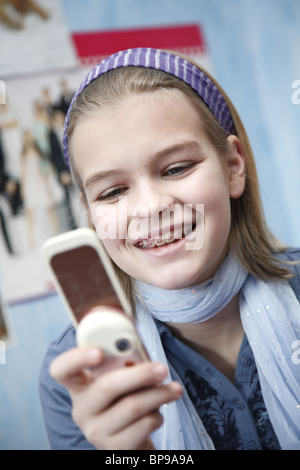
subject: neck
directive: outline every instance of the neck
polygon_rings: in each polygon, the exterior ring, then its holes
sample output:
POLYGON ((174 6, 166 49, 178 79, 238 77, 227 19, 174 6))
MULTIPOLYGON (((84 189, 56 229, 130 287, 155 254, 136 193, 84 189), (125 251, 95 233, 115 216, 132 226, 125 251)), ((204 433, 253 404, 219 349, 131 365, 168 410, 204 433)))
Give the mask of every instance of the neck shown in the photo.
POLYGON ((233 382, 234 378, 237 360, 244 332, 240 318, 239 307, 239 296, 237 293, 220 313, 206 321, 201 323, 166 323, 175 336, 208 360, 228 378, 233 382))

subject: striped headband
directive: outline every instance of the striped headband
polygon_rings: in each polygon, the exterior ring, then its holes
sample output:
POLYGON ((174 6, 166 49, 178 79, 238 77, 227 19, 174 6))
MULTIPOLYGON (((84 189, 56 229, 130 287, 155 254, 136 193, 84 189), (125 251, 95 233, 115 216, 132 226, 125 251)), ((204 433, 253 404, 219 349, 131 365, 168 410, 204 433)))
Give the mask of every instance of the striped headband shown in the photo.
POLYGON ((69 164, 68 146, 67 137, 67 131, 69 120, 69 114, 73 103, 83 90, 94 80, 98 77, 111 70, 128 66, 132 66, 150 68, 162 71, 174 76, 186 83, 198 94, 209 109, 216 118, 227 136, 231 134, 236 134, 235 128, 232 117, 226 102, 220 91, 208 76, 194 64, 174 53, 156 49, 146 48, 137 48, 118 52, 106 58, 94 67, 82 83, 73 98, 66 117, 64 129, 63 144, 64 153, 67 164, 69 164))

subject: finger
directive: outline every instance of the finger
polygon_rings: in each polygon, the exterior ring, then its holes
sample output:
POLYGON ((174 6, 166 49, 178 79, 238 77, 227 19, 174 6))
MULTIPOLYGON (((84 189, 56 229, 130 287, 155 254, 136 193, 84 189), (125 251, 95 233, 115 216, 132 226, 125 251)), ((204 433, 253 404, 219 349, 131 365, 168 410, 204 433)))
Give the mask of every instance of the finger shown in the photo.
POLYGON ((52 361, 49 370, 50 374, 55 380, 69 389, 75 386, 84 385, 88 379, 91 382, 93 375, 85 370, 87 369, 99 366, 104 356, 103 352, 99 349, 93 348, 73 348, 63 353, 52 361))
POLYGON ((150 434, 162 425, 163 421, 161 414, 157 411, 155 411, 145 416, 139 420, 133 423, 127 428, 122 430, 118 433, 110 437, 107 450, 153 450, 154 448, 153 444, 149 438, 150 434))
POLYGON ((113 403, 120 399, 121 397, 149 387, 153 387, 161 383, 167 374, 167 369, 165 364, 146 362, 134 366, 117 369, 106 373, 99 377, 94 381, 86 392, 86 398, 85 402, 86 412, 91 415, 106 409, 113 403), (96 396, 98 400, 94 400, 96 396))
POLYGON ((156 450, 154 445, 151 439, 152 438, 148 438, 145 442, 143 442, 141 446, 136 449, 137 450, 156 450))
POLYGON ((117 433, 126 428, 136 421, 143 419, 146 416, 157 412, 160 407, 179 399, 182 395, 182 388, 180 384, 176 382, 171 382, 171 383, 160 385, 143 390, 124 397, 107 410, 102 415, 102 425, 107 435, 112 435, 117 433), (119 417, 116 421, 115 416, 119 417))
POLYGON ((163 420, 161 414, 157 411, 156 411, 144 417, 140 420, 133 423, 128 427, 118 431, 113 435, 107 435, 103 433, 103 425, 102 421, 98 420, 89 421, 89 425, 84 429, 84 433, 88 441, 92 443, 97 448, 101 450, 153 450, 154 447, 149 437, 150 434, 161 425, 163 420))

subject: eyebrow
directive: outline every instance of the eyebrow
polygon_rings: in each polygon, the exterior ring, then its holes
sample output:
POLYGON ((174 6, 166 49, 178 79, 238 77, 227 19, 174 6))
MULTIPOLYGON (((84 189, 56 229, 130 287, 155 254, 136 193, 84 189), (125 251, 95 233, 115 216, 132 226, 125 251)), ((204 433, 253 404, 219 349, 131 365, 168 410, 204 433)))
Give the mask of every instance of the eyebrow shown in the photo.
POLYGON ((121 176, 123 172, 121 171, 123 170, 112 169, 114 170, 101 171, 97 172, 89 177, 87 179, 85 186, 86 189, 92 186, 97 183, 103 179, 110 177, 114 177, 121 176))
MULTIPOLYGON (((148 164, 150 164, 155 161, 163 159, 175 153, 184 152, 193 150, 202 151, 199 143, 195 141, 184 141, 184 142, 176 144, 171 145, 161 150, 150 156, 148 164)), ((97 172, 88 177, 85 184, 85 189, 89 188, 103 179, 111 177, 119 177, 123 175, 123 170, 119 169, 112 169, 110 170, 105 170, 97 172)))

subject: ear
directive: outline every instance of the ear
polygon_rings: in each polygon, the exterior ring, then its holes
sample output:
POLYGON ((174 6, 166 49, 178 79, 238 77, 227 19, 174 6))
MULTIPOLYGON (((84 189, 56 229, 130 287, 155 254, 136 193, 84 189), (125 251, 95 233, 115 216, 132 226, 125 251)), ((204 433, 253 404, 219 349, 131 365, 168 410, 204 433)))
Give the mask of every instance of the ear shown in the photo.
POLYGON ((245 168, 245 159, 243 151, 240 140, 235 135, 230 135, 227 139, 229 145, 229 149, 227 157, 227 163, 229 179, 229 190, 231 198, 235 199, 241 196, 244 190, 245 186, 246 175, 245 168))

